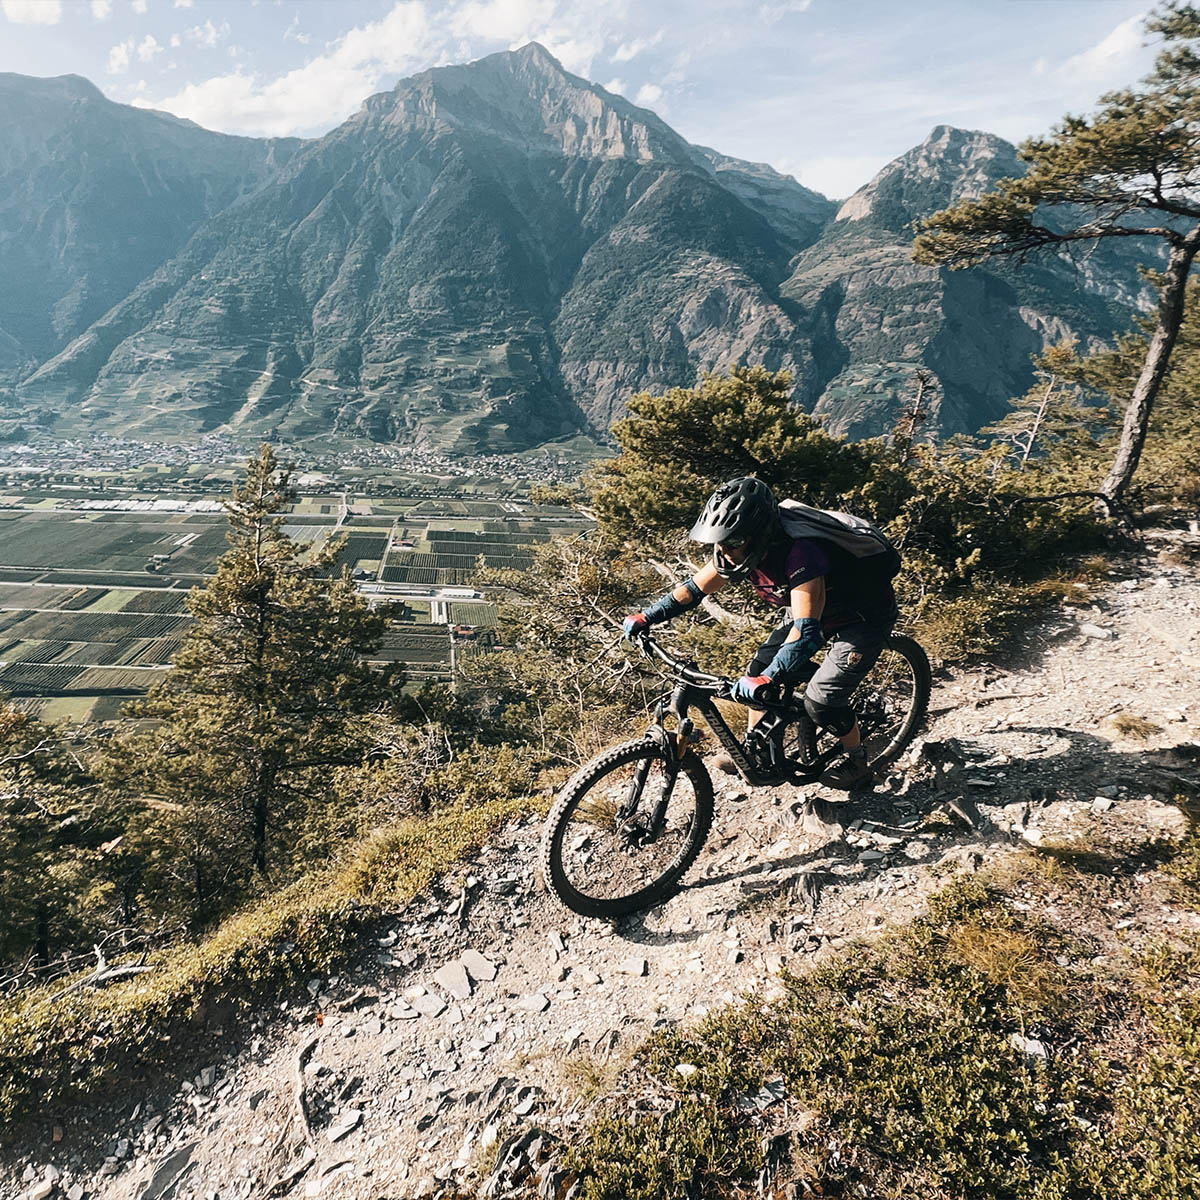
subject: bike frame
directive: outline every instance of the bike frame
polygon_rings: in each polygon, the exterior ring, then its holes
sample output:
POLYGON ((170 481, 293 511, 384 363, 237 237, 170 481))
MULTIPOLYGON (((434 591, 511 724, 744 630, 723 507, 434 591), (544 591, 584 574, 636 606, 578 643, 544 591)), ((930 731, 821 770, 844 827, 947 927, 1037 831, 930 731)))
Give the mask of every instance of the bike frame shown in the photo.
MULTIPOLYGON (((810 765, 795 764, 786 778, 764 774, 752 763, 741 740, 733 733, 714 702, 719 695, 729 699, 732 689, 732 681, 700 672, 693 663, 675 659, 649 635, 639 639, 643 650, 665 664, 675 676, 675 685, 668 698, 664 696, 655 706, 653 722, 646 735, 659 743, 666 756, 666 779, 659 805, 664 811, 682 760, 694 738, 695 724, 690 715, 693 710, 700 715, 732 760, 739 774, 751 787, 771 786, 786 782, 799 784, 816 781, 845 749, 837 740, 810 765), (678 722, 678 729, 673 733, 664 727, 665 712, 673 713, 678 722)), ((797 704, 765 701, 755 707, 786 720, 796 720, 806 715, 797 704)), ((642 780, 635 780, 630 799, 640 795, 642 780)))

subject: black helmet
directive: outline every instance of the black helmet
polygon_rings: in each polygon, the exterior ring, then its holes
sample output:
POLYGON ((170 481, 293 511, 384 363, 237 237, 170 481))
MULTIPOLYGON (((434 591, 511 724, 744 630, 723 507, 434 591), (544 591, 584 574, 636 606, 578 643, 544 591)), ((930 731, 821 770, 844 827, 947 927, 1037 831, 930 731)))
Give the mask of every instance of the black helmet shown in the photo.
POLYGON ((713 563, 719 574, 729 580, 744 579, 759 564, 781 530, 777 503, 769 486, 755 477, 741 477, 723 484, 713 493, 689 535, 695 541, 713 545, 713 563), (734 563, 722 551, 722 546, 733 548, 744 546, 746 552, 742 562, 734 563))

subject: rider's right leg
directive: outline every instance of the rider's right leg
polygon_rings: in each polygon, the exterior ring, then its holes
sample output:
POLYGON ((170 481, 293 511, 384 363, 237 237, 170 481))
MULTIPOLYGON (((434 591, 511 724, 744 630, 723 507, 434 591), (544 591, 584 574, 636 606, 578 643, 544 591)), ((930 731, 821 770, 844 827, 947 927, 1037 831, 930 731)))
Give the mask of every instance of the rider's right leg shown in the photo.
POLYGON ((838 736, 847 752, 844 761, 825 775, 825 781, 832 786, 848 789, 869 782, 872 773, 851 701, 854 692, 878 659, 894 626, 895 614, 882 619, 859 621, 838 630, 830 640, 825 658, 809 682, 805 695, 805 707, 816 724, 838 736))

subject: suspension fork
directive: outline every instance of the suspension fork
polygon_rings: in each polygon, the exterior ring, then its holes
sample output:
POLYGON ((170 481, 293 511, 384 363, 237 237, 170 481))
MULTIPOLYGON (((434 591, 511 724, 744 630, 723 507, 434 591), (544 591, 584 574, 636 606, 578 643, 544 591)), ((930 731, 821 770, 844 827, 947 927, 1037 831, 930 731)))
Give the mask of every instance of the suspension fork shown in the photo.
MULTIPOLYGON (((665 761, 663 786, 649 817, 646 833, 647 840, 652 840, 660 834, 665 826, 667 808, 680 771, 682 756, 687 753, 695 728, 694 723, 687 714, 690 688, 682 684, 675 689, 670 701, 670 709, 678 718, 677 730, 673 732, 666 730, 664 723, 666 705, 661 699, 654 709, 654 721, 647 731, 647 738, 656 742, 662 751, 665 761)), ((634 814, 640 804, 652 762, 648 757, 639 764, 624 805, 618 815, 623 820, 629 820, 634 814)))

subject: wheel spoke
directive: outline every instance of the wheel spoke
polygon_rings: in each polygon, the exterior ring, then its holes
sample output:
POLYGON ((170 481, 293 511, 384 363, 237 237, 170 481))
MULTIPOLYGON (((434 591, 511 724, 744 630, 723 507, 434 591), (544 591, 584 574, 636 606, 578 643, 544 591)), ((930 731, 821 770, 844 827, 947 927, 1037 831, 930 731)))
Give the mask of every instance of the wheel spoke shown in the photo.
POLYGON ((649 821, 666 783, 665 763, 660 757, 652 760, 636 810, 630 820, 620 820, 619 811, 629 799, 637 773, 647 763, 644 757, 616 765, 583 796, 575 806, 564 813, 560 860, 567 885, 592 901, 615 900, 644 890, 672 871, 688 850, 696 812, 696 795, 686 772, 678 775, 670 795, 664 827, 655 834, 648 830, 649 821))

